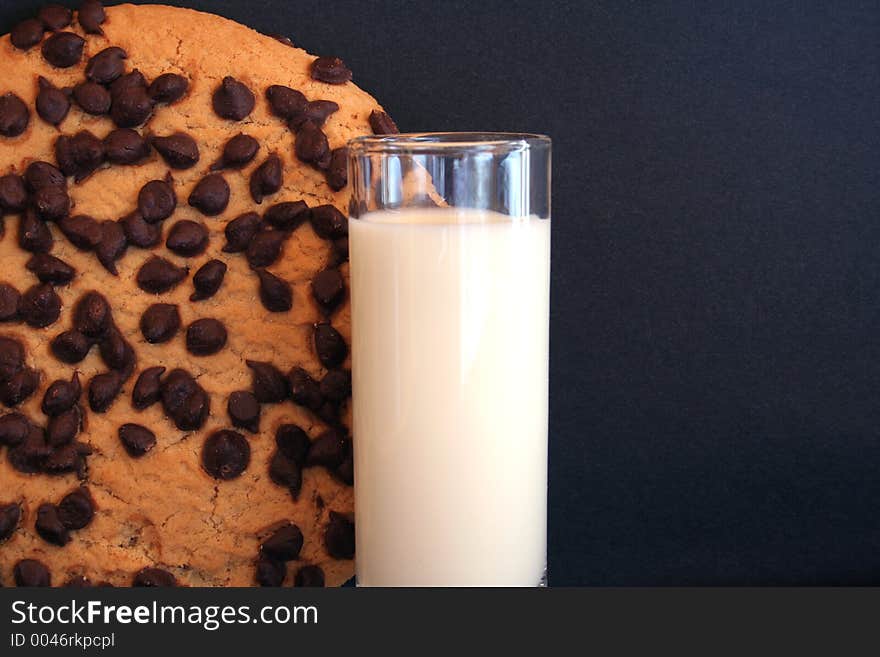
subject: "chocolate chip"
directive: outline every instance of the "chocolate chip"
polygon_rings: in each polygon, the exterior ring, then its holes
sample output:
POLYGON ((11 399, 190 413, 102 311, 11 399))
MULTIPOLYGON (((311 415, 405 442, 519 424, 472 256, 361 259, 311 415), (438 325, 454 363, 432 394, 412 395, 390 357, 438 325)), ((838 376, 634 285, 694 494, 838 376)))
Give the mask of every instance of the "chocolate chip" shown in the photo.
POLYGON ((14 447, 23 443, 28 436, 31 429, 31 424, 27 417, 20 413, 16 412, 4 414, 0 419, 0 445, 5 445, 9 447, 14 447))
POLYGON ((50 475, 60 476, 69 473, 76 473, 81 480, 87 476, 87 466, 85 457, 92 452, 91 447, 82 443, 74 442, 52 449, 42 464, 42 471, 50 475))
POLYGON ((373 110, 369 117, 369 122, 374 134, 378 135, 399 134, 399 130, 395 123, 387 113, 379 110, 373 110))
MULTIPOLYGON (((43 253, 48 252, 52 248, 54 241, 52 235, 45 222, 39 218, 35 212, 29 207, 21 216, 19 220, 18 243, 23 250, 33 253, 43 253)), ((47 188, 36 193, 39 195, 51 188, 47 188)))
POLYGON ((265 161, 253 171, 250 178, 249 187, 251 195, 254 201, 259 204, 267 196, 275 193, 279 191, 283 183, 283 164, 279 156, 273 153, 269 155, 265 161))
POLYGON ((120 77, 125 71, 125 67, 124 60, 127 59, 127 53, 121 48, 115 46, 111 46, 99 52, 90 58, 85 70, 85 74, 87 79, 101 85, 108 85, 120 77))
POLYGON ((299 111, 290 116, 288 122, 288 126, 292 131, 296 132, 300 130, 306 122, 310 121, 319 128, 323 126, 329 116, 338 111, 339 105, 333 101, 327 100, 315 100, 309 102, 299 111))
POLYGON ((269 36, 279 42, 287 46, 291 47, 295 47, 291 39, 285 36, 277 34, 266 34, 269 36))
POLYGON ((132 347, 122 335, 118 328, 111 326, 108 330, 106 335, 102 338, 99 344, 100 354, 103 361, 110 369, 121 373, 123 380, 126 380, 130 375, 135 365, 136 357, 132 347))
POLYGON ((348 223, 346 217, 335 206, 328 204, 312 207, 309 214, 309 219, 313 229, 317 235, 325 239, 334 240, 344 237, 348 235, 348 223))
POLYGON ((110 86, 111 97, 121 94, 127 90, 135 88, 146 91, 148 87, 148 83, 145 77, 137 68, 123 75, 116 79, 110 86))
POLYGON ((77 330, 69 330, 63 332, 54 338, 50 344, 50 348, 54 356, 63 362, 70 364, 81 362, 88 353, 93 343, 87 337, 77 330))
POLYGON ((144 455, 155 447, 157 441, 154 433, 150 430, 140 425, 131 423, 126 423, 121 426, 118 431, 118 435, 121 442, 127 453, 134 458, 138 458, 144 455))
POLYGON ((66 187, 67 182, 62 172, 56 166, 44 161, 34 161, 29 164, 25 170, 24 179, 27 187, 32 193, 46 187, 66 187))
POLYGON ((211 166, 211 170, 218 170, 226 168, 242 168, 254 159, 259 149, 259 142, 251 136, 241 133, 229 139, 225 145, 220 159, 211 166))
POLYGON ((207 394, 203 389, 199 388, 192 396, 187 399, 177 414, 172 416, 178 429, 185 431, 193 431, 201 428, 204 424, 210 412, 210 400, 207 394))
POLYGON ((92 452, 88 446, 81 443, 71 443, 55 449, 48 456, 43 463, 43 471, 48 474, 53 475, 62 475, 75 472, 80 479, 84 479, 87 472, 86 462, 84 456, 92 452))
POLYGON ((166 342, 173 338, 179 329, 181 322, 178 308, 175 304, 161 303, 151 305, 145 310, 140 319, 140 329, 146 341, 153 344, 166 342))
POLYGON ((48 443, 53 447, 59 447, 71 443, 75 438, 79 431, 81 424, 81 417, 79 409, 75 406, 56 416, 50 418, 46 431, 46 438, 48 443))
POLYGON ((47 416, 54 417, 68 410, 76 404, 81 394, 82 389, 78 373, 74 372, 70 380, 59 379, 52 382, 45 392, 42 400, 41 409, 47 416))
POLYGON ((252 391, 260 403, 279 403, 285 399, 288 393, 286 380, 279 370, 269 362, 247 360, 246 364, 252 373, 252 391))
POLYGON ((331 261, 337 265, 338 265, 348 260, 349 256, 349 242, 348 237, 342 237, 332 241, 331 261))
POLYGON ((200 156, 198 147, 193 138, 181 131, 168 136, 152 136, 151 144, 170 167, 174 169, 187 169, 195 165, 199 160, 200 156))
POLYGON ((300 568, 295 575, 294 587, 308 587, 319 588, 325 586, 325 579, 323 570, 318 565, 308 565, 300 568))
POLYGON ((262 587, 280 587, 286 576, 286 565, 261 554, 256 563, 256 570, 255 577, 258 584, 262 587))
POLYGON ((325 375, 320 384, 320 389, 323 396, 328 400, 339 403, 348 398, 351 394, 351 375, 350 371, 344 370, 335 370, 331 369, 325 375))
POLYGON ((348 260, 349 256, 349 242, 348 237, 343 237, 332 241, 331 248, 332 246, 330 261, 336 266, 348 260))
POLYGON ((354 485, 354 470, 353 459, 351 455, 348 455, 343 461, 334 471, 333 473, 335 477, 344 483, 350 486, 354 485))
POLYGON ((40 8, 38 12, 37 17, 43 24, 47 30, 54 31, 58 31, 70 25, 72 21, 72 12, 67 8, 57 4, 50 4, 40 8))
POLYGON ((339 405, 329 400, 325 400, 321 407, 314 413, 325 423, 331 427, 341 427, 339 405))
POLYGON ((111 119, 118 128, 134 128, 144 123, 152 114, 154 107, 154 102, 149 96, 145 88, 138 86, 125 86, 117 94, 111 89, 112 102, 110 112, 111 119))
POLYGON ((46 437, 49 444, 53 447, 59 447, 70 443, 76 438, 81 426, 81 415, 78 407, 74 406, 61 413, 50 418, 46 430, 46 437))
POLYGON ((28 208, 26 213, 32 210, 36 217, 43 221, 49 222, 54 221, 58 221, 68 214, 70 209, 70 199, 65 186, 45 186, 33 192, 32 201, 33 208, 28 208))
POLYGON ((319 57, 312 62, 310 69, 311 77, 316 80, 331 84, 344 84, 352 79, 352 73, 341 59, 334 57, 328 57, 319 57))
POLYGON ((341 431, 334 429, 328 429, 319 436, 316 440, 311 443, 306 460, 306 466, 323 466, 329 469, 334 469, 342 463, 349 451, 349 441, 341 431))
POLYGON ((322 322, 315 325, 314 338, 315 348, 319 360, 327 369, 338 367, 345 359, 348 353, 348 348, 344 340, 337 330, 332 327, 329 323, 322 322))
POLYGON ((103 6, 99 0, 84 0, 80 7, 77 15, 78 21, 85 32, 91 34, 104 34, 100 26, 106 20, 106 15, 103 6))
POLYGON ((280 451, 276 451, 271 458, 269 466, 269 475, 271 480, 278 485, 287 488, 295 502, 298 498, 302 485, 302 472, 301 465, 288 457, 280 451))
POLYGON ((84 215, 78 215, 70 216, 68 215, 58 220, 57 225, 60 230, 73 245, 79 249, 89 251, 94 249, 100 244, 102 237, 102 229, 100 223, 90 216, 84 215))
POLYGON ((271 312, 286 312, 290 310, 293 302, 292 295, 292 289, 289 283, 269 272, 264 269, 258 269, 256 272, 259 279, 259 293, 260 299, 264 307, 271 312))
POLYGON ((73 267, 56 257, 45 253, 38 253, 31 257, 25 265, 28 270, 34 273, 41 282, 57 285, 61 285, 69 283, 75 275, 75 271, 73 267))
POLYGON ((57 546, 65 546, 71 539, 69 530, 63 524, 59 518, 58 513, 58 509, 54 504, 44 503, 38 507, 35 525, 35 529, 38 535, 46 541, 57 546))
POLYGON ((229 203, 230 189, 228 184, 221 174, 213 173, 205 176, 195 186, 188 199, 189 205, 197 209, 207 216, 216 216, 223 212, 229 203))
POLYGON ((190 220, 181 220, 172 225, 166 240, 166 247, 171 251, 183 257, 191 257, 200 254, 208 247, 208 230, 203 224, 190 220))
POLYGON ((5 405, 9 407, 16 406, 31 396, 39 385, 39 375, 37 371, 30 368, 22 368, 0 384, 0 400, 5 405))
POLYGON ((136 382, 132 392, 132 405, 137 410, 142 410, 150 406, 159 400, 160 396, 160 383, 161 377, 166 368, 162 366, 153 366, 142 371, 136 382))
POLYGON ((345 146, 331 150, 330 163, 326 172, 326 177, 328 184, 332 190, 339 191, 348 185, 348 150, 345 146))
POLYGON ((88 393, 89 405, 92 411, 96 413, 103 413, 108 409, 120 392, 123 382, 121 374, 114 370, 97 374, 90 381, 88 387, 88 393))
POLYGON ((322 405, 324 401, 321 393, 319 384, 303 369, 299 367, 293 367, 289 373, 287 379, 292 400, 298 405, 306 407, 313 411, 317 411, 322 405))
POLYGON ((160 389, 160 394, 165 412, 169 415, 176 415, 183 407, 187 400, 198 391, 199 386, 195 380, 187 371, 178 368, 171 371, 161 384, 160 389))
POLYGON ((150 152, 149 144, 139 133, 130 128, 120 128, 112 130, 104 139, 105 153, 108 162, 119 165, 130 165, 139 162, 148 156, 150 152))
POLYGON ((111 100, 110 93, 106 88, 95 82, 91 81, 84 81, 74 86, 72 92, 73 98, 82 110, 89 114, 96 115, 103 115, 109 112, 111 105, 111 100))
POLYGON ((166 292, 173 288, 186 278, 188 272, 186 268, 179 267, 159 256, 153 256, 144 263, 138 272, 136 280, 139 288, 149 293, 158 294, 166 292))
POLYGON ((224 230, 225 236, 227 241, 223 248, 224 252, 234 253, 246 250, 248 246, 260 228, 261 220, 260 216, 252 211, 239 216, 227 223, 224 230))
POLYGON ((294 524, 288 522, 274 531, 260 546, 261 552, 269 557, 278 561, 285 562, 297 559, 303 546, 303 535, 300 529, 294 524))
POLYGON ((19 317, 18 312, 18 308, 21 296, 17 289, 8 283, 0 283, 0 322, 16 321, 19 317))
POLYGON ((267 266, 273 264, 280 256, 282 247, 288 236, 285 232, 276 230, 260 230, 251 241, 246 251, 246 255, 248 262, 252 268, 258 268, 267 266))
POLYGON ((162 103, 171 104, 176 102, 182 98, 186 92, 189 84, 187 79, 181 75, 170 73, 166 73, 157 77, 150 85, 148 89, 148 93, 155 103, 162 103))
POLYGON ((73 311, 73 327, 85 336, 92 338, 98 338, 104 335, 112 324, 112 319, 110 307, 106 297, 95 291, 86 292, 77 302, 73 311))
POLYGON ((329 517, 329 521, 326 527, 324 537, 324 544, 327 551, 330 556, 337 559, 350 559, 354 558, 355 550, 355 537, 354 524, 344 516, 336 512, 330 511, 329 517))
POLYGON ((14 579, 17 587, 51 587, 51 576, 49 570, 42 562, 32 559, 25 559, 16 563, 14 570, 14 579))
POLYGON ((33 286, 22 294, 19 306, 19 314, 28 325, 35 328, 42 328, 48 326, 56 321, 60 315, 61 307, 61 300, 55 292, 52 286, 44 283, 33 286))
POLYGON ((11 503, 0 506, 0 543, 8 539, 16 529, 21 518, 21 509, 19 503, 11 503))
POLYGON ((199 268, 193 277, 193 283, 195 291, 190 297, 190 301, 199 301, 212 297, 219 289, 225 276, 227 270, 227 266, 224 262, 214 259, 207 262, 199 268))
POLYGON ((138 209, 144 220, 149 223, 155 223, 170 217, 177 205, 177 200, 173 185, 169 179, 165 180, 153 180, 146 183, 139 191, 137 202, 138 209))
POLYGON ((10 34, 10 39, 13 46, 21 50, 28 50, 39 43, 42 39, 45 31, 45 27, 41 21, 35 18, 31 18, 20 22, 14 26, 10 34))
POLYGON ((343 277, 337 269, 326 269, 316 274, 313 279, 311 287, 313 296, 317 302, 326 312, 330 312, 338 306, 343 300, 345 296, 345 286, 343 277))
POLYGON ((210 411, 210 400, 207 394, 189 373, 181 369, 174 369, 167 375, 161 385, 161 400, 166 414, 174 420, 176 426, 181 430, 188 431, 200 428, 204 423, 210 411))
POLYGON ((268 208, 264 214, 264 220, 275 228, 288 231, 293 230, 303 223, 308 217, 308 206, 303 200, 298 201, 277 203, 268 208))
POLYGON ((260 403, 252 393, 248 391, 236 391, 231 393, 227 402, 227 411, 234 426, 246 429, 254 433, 259 432, 259 425, 261 409, 260 403))
POLYGON ((131 245, 141 248, 151 248, 160 243, 162 236, 161 224, 156 223, 152 224, 145 221, 140 211, 135 210, 121 219, 120 222, 126 237, 126 241, 131 245))
POLYGON ((51 448, 46 442, 43 429, 30 424, 27 436, 21 443, 9 449, 7 457, 10 465, 17 471, 27 474, 33 474, 41 471, 47 458, 51 453, 51 448))
POLYGON ((311 121, 305 121, 299 128, 296 136, 295 145, 295 154, 301 161, 318 166, 321 162, 326 160, 329 155, 329 143, 327 137, 317 125, 311 121))
POLYGON ((68 94, 56 87, 44 77, 40 76, 38 79, 38 92, 35 105, 37 113, 43 120, 52 125, 58 126, 68 114, 70 106, 70 102, 68 94))
POLYGON ((25 208, 27 201, 27 191, 23 178, 17 174, 11 173, 0 177, 0 214, 21 212, 25 208))
POLYGON ((0 135, 7 137, 15 137, 23 133, 29 123, 30 111, 23 101, 16 95, 10 92, 0 97, 0 135))
POLYGON ((211 434, 205 441, 202 452, 202 462, 204 470, 212 477, 219 480, 228 480, 236 478, 242 474, 249 464, 250 458, 250 446, 245 437, 239 433, 229 430, 219 430, 211 434))
POLYGON ((58 68, 67 68, 73 66, 78 63, 81 59, 85 42, 83 38, 71 32, 57 32, 49 37, 42 45, 42 55, 50 64, 58 68))
POLYGON ((248 116, 255 106, 255 98, 252 92, 241 82, 227 75, 213 93, 212 100, 213 108, 216 114, 222 118, 237 121, 241 120, 248 116))
POLYGON ((61 475, 71 472, 75 472, 80 479, 85 479, 88 470, 86 464, 85 457, 92 452, 90 447, 81 443, 70 443, 70 444, 55 448, 43 462, 43 472, 52 475, 61 475))
POLYGON ((152 567, 142 568, 134 577, 132 584, 133 587, 173 587, 177 586, 177 582, 174 576, 170 573, 162 569, 152 567))
POLYGON ((275 438, 276 444, 280 452, 287 458, 300 465, 305 464, 307 455, 311 444, 309 437, 302 428, 294 424, 281 424, 276 431, 275 438))
POLYGON ((222 322, 213 318, 202 318, 191 323, 188 327, 186 333, 186 348, 192 354, 198 356, 207 356, 215 354, 223 348, 227 341, 227 331, 222 322))
POLYGON ((301 92, 285 86, 279 85, 272 85, 266 89, 266 96, 271 112, 276 116, 286 120, 304 110, 308 102, 305 96, 301 92))
POLYGON ((0 381, 4 381, 9 379, 22 368, 24 362, 25 354, 24 348, 18 340, 0 335, 0 381))
POLYGON ((329 117, 339 111, 339 104, 329 100, 310 100, 305 109, 305 118, 310 121, 314 121, 316 125, 320 128, 329 117))
POLYGON ((107 220, 101 223, 102 236, 101 241, 94 250, 99 261, 106 270, 114 276, 118 275, 116 263, 124 254, 127 248, 127 242, 124 230, 121 224, 115 221, 107 220))
POLYGON ((55 145, 56 159, 63 173, 67 175, 75 176, 76 182, 80 182, 93 172, 104 162, 105 156, 104 142, 87 131, 81 131, 70 137, 62 136, 57 139, 55 145))
POLYGON ((70 530, 77 530, 82 529, 89 525, 94 517, 95 507, 94 502, 87 488, 82 487, 69 493, 61 499, 58 505, 57 512, 58 518, 65 527, 70 530))

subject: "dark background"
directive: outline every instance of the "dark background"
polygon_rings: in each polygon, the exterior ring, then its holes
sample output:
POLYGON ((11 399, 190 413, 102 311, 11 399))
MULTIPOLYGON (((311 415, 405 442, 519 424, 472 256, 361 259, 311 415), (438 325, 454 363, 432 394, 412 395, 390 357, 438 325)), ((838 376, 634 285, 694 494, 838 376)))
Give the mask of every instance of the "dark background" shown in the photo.
MULTIPOLYGON (((225 15, 262 31, 286 34, 310 52, 341 56, 355 72, 355 82, 375 95, 404 130, 501 130, 545 132, 554 138, 554 187, 550 479, 550 575, 554 585, 713 584, 880 584, 880 9, 876 2, 671 2, 365 1, 195 0, 179 3, 225 15)), ((0 33, 34 12, 40 1, 4 0, 0 4, 0 33)))

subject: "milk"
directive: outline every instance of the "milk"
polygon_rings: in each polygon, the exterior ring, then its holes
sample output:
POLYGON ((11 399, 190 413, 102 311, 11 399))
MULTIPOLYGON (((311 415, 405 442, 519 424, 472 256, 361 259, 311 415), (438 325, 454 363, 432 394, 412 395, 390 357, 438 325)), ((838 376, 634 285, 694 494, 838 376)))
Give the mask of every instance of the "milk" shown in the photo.
POLYGON ((548 340, 550 220, 514 218, 487 211, 441 208, 375 212, 350 221, 356 540, 357 584, 371 586, 536 586, 543 577, 546 561, 548 340))

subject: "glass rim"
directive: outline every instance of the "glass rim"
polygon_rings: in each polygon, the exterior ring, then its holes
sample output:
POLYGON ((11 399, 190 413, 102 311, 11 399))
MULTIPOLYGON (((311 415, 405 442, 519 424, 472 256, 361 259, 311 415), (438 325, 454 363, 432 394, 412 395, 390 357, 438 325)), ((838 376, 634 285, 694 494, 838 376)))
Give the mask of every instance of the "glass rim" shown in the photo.
POLYGON ((550 136, 534 133, 502 132, 422 132, 385 135, 363 135, 347 141, 350 156, 381 153, 404 154, 452 154, 463 152, 509 153, 551 148, 550 136))

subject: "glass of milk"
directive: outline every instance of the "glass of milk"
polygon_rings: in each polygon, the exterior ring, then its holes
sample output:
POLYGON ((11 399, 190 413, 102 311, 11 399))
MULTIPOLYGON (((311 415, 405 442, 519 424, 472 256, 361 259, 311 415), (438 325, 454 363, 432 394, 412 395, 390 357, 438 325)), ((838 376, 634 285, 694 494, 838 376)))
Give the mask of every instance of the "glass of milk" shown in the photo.
POLYGON ((539 135, 498 133, 440 133, 362 137, 349 142, 352 195, 349 226, 352 328, 353 438, 355 471, 356 569, 359 586, 536 586, 546 584, 549 272, 550 266, 550 139, 539 135))

